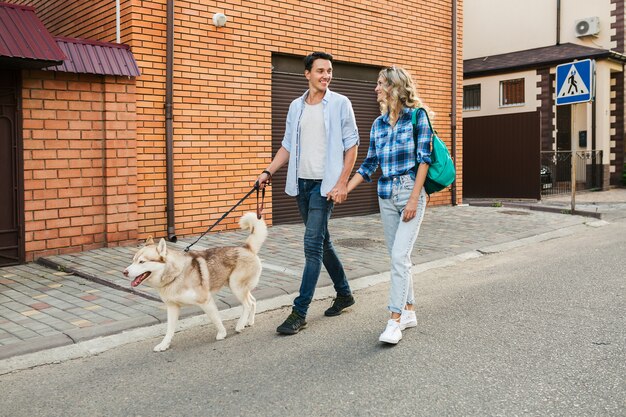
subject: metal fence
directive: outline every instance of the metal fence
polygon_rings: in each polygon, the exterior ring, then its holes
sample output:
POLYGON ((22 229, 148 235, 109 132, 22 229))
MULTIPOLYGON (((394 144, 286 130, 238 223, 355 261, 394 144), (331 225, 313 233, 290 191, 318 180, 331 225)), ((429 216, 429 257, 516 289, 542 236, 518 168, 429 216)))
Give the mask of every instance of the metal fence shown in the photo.
POLYGON ((575 155, 576 167, 575 177, 577 190, 586 190, 601 189, 603 182, 602 151, 589 150, 587 151, 547 151, 541 152, 541 168, 540 172, 542 195, 547 195, 566 194, 571 192, 572 176, 572 155, 575 155))

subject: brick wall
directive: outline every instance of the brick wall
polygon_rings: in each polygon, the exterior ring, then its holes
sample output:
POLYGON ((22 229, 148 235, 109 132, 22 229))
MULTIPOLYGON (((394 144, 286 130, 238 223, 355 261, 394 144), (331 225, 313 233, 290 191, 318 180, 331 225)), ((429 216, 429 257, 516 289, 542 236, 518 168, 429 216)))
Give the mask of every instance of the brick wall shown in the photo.
MULTIPOLYGON (((234 204, 251 186, 259 171, 267 166, 271 158, 271 54, 279 53, 303 56, 314 50, 327 50, 339 61, 379 66, 398 65, 408 68, 418 81, 420 96, 437 114, 434 122, 441 137, 450 143, 451 71, 451 6, 448 0, 421 2, 404 0, 347 2, 336 0, 315 4, 301 1, 235 0, 175 0, 174 93, 174 165, 176 234, 180 236, 200 233, 234 204), (223 12, 230 18, 225 28, 215 28, 210 20, 215 12, 223 12)), ((122 41, 131 46, 142 72, 137 81, 137 151, 138 231, 141 239, 148 235, 163 236, 166 232, 165 139, 164 134, 165 48, 166 0, 147 0, 140 2, 123 1, 122 41)), ((55 34, 67 36, 87 35, 111 41, 110 32, 98 34, 97 24, 90 29, 78 24, 66 25, 73 13, 59 13, 64 1, 46 1, 47 11, 40 15, 46 25, 55 28, 55 34)), ((459 1, 459 17, 457 73, 457 203, 462 201, 462 124, 461 120, 462 72, 462 1, 459 1)), ((82 9, 83 20, 98 16, 105 22, 110 22, 113 2, 95 1, 91 10, 82 9)), ((222 227, 235 228, 238 215, 255 207, 251 199, 228 218, 222 227)), ((450 204, 450 193, 444 192, 433 196, 430 204, 450 204)), ((38 0, 22 1, 31 4, 38 0)))
POLYGON ((540 77, 540 81, 537 82, 537 87, 540 88, 540 92, 537 97, 540 102, 540 121, 541 125, 540 129, 541 141, 541 151, 553 151, 554 143, 555 140, 553 136, 554 132, 553 126, 554 120, 554 110, 553 112, 554 101, 552 92, 553 90, 553 86, 554 76, 550 74, 550 68, 542 68, 537 70, 537 73, 540 77))
POLYGON ((625 106, 624 81, 624 73, 611 73, 611 117, 615 120, 610 125, 612 133, 610 139, 609 155, 605 155, 603 159, 604 164, 609 165, 609 180, 606 185, 622 185, 622 179, 623 175, 626 149, 624 137, 625 133, 625 125, 624 110, 625 106), (615 158, 611 161, 611 155, 615 158))
MULTIPOLYGON (((311 14, 310 3, 295 1, 202 2, 177 0, 175 10, 176 14, 174 112, 175 147, 175 202, 177 235, 198 234, 215 221, 249 189, 258 172, 267 166, 271 157, 271 53, 283 53, 303 56, 314 50, 327 50, 340 61, 381 66, 394 64, 408 67, 419 82, 421 97, 438 113, 435 122, 442 137, 450 140, 451 62, 450 1, 433 1, 423 5, 408 1, 349 3, 330 1, 320 5, 311 14), (214 12, 223 12, 230 18, 225 28, 216 28, 210 23, 214 12)), ((136 8, 132 39, 133 51, 142 69, 137 91, 140 105, 138 117, 138 172, 140 236, 163 234, 166 228, 165 206, 163 117, 165 1, 152 1, 149 11, 136 8), (164 17, 160 23, 148 19, 156 10, 164 17)), ((255 208, 252 201, 226 220, 226 227, 234 228, 239 213, 255 208)), ((450 194, 442 193, 433 196, 432 204, 450 204, 450 194)), ((457 164, 461 166, 462 146, 458 146, 457 164)), ((460 98, 462 70, 458 72, 458 94, 460 98)), ((459 99, 457 125, 461 126, 461 104, 459 99)), ((457 190, 458 202, 462 196, 462 181, 457 190)), ((462 68, 462 54, 459 53, 458 68, 462 68)), ((463 133, 458 129, 459 145, 463 133)))
POLYGON ((25 235, 27 261, 46 255, 70 252, 135 241, 137 234, 136 182, 135 91, 134 81, 123 77, 107 77, 36 71, 24 71, 22 92, 24 153, 25 235))

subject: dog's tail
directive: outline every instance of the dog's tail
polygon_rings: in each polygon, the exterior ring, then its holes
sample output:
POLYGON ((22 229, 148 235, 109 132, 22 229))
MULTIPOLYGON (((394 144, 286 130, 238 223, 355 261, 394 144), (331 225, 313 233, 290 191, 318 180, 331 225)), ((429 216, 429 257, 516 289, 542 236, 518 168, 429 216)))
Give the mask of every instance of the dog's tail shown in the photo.
POLYGON ((245 246, 254 253, 257 254, 261 247, 267 236, 267 228, 263 219, 258 219, 256 213, 250 212, 242 216, 239 223, 241 228, 244 230, 249 230, 251 232, 246 241, 245 246))

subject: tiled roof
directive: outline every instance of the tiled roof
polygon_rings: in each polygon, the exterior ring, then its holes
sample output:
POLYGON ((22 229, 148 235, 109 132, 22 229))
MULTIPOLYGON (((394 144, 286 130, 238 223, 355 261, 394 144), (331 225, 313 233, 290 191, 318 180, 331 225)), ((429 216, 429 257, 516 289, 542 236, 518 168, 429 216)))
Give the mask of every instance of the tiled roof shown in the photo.
POLYGON ((553 66, 571 61, 575 59, 598 59, 613 58, 622 62, 626 61, 625 56, 609 50, 568 43, 563 44, 497 55, 465 60, 464 63, 464 77, 469 78, 498 73, 517 71, 534 68, 549 66, 553 66))
POLYGON ((2 62, 21 67, 41 67, 62 62, 65 56, 43 24, 35 14, 35 9, 31 7, 15 5, 6 3, 0 3, 0 58, 2 62))
POLYGON ((79 73, 85 73, 103 75, 115 75, 135 77, 140 75, 140 71, 134 58, 129 46, 122 44, 118 44, 70 38, 55 37, 56 42, 67 57, 60 65, 46 68, 46 70, 79 73))

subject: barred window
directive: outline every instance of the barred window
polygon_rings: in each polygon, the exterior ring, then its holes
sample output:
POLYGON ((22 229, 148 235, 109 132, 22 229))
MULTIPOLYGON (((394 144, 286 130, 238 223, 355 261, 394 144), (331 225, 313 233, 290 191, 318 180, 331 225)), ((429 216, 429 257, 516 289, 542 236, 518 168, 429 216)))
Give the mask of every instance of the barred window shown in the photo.
POLYGON ((500 106, 508 106, 524 104, 525 103, 524 86, 524 78, 519 79, 507 80, 500 82, 500 106))
POLYGON ((480 110, 481 106, 481 84, 475 84, 473 85, 467 85, 463 87, 463 110, 480 110))

